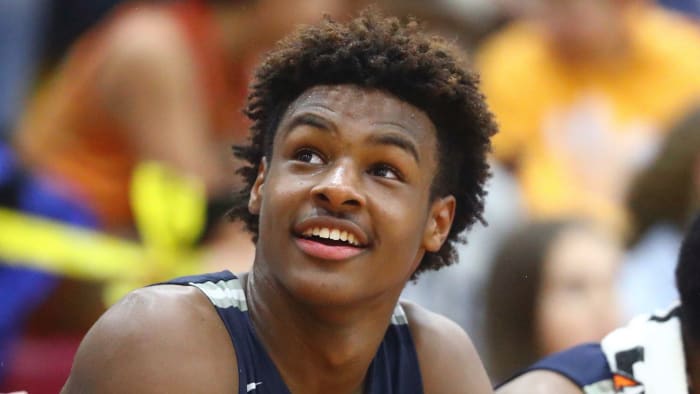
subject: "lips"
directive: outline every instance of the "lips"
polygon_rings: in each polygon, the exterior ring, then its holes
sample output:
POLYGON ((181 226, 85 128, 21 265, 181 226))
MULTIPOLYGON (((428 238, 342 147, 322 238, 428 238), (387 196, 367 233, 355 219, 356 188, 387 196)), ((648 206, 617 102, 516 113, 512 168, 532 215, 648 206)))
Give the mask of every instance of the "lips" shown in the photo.
POLYGON ((294 231, 296 237, 295 241, 298 247, 305 253, 313 257, 325 260, 344 260, 355 256, 363 252, 369 245, 368 237, 364 231, 353 222, 346 220, 342 220, 330 217, 315 217, 304 220, 295 226, 294 231))

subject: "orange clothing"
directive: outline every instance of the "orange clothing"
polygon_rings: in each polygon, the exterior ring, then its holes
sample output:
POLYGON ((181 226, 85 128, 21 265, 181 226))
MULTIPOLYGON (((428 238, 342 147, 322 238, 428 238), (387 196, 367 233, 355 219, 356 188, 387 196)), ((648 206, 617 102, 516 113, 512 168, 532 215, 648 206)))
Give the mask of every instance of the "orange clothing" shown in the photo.
POLYGON ((234 130, 247 130, 247 124, 239 110, 245 99, 247 82, 243 68, 226 58, 223 48, 213 27, 212 16, 206 6, 197 1, 162 5, 126 5, 116 10, 105 23, 79 40, 60 69, 47 86, 40 90, 17 135, 17 147, 25 162, 30 168, 59 177, 86 201, 90 203, 107 230, 128 227, 133 223, 128 197, 130 176, 138 160, 135 151, 127 139, 124 127, 110 112, 98 93, 96 83, 101 63, 105 58, 104 43, 114 26, 129 15, 146 7, 154 7, 172 17, 181 31, 197 70, 198 85, 206 102, 210 130, 205 131, 230 142, 234 136, 234 130))
POLYGON ((546 36, 537 25, 525 22, 515 22, 488 40, 478 53, 478 68, 482 77, 482 88, 501 128, 494 140, 495 155, 501 160, 517 163, 519 181, 529 210, 535 217, 566 214, 587 215, 619 227, 625 219, 622 202, 629 179, 651 156, 669 124, 691 106, 700 95, 700 32, 697 27, 678 16, 650 5, 629 8, 624 22, 628 28, 628 50, 615 59, 598 63, 591 61, 574 64, 561 60, 548 44, 546 36))

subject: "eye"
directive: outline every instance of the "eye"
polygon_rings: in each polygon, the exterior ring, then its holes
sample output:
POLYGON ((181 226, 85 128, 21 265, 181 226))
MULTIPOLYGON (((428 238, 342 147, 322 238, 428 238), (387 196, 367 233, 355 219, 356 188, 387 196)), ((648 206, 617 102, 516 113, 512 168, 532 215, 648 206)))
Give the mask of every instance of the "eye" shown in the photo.
POLYGON ((402 180, 402 177, 399 171, 388 165, 384 164, 379 164, 372 167, 368 172, 371 175, 389 179, 402 180))
POLYGON ((324 160, 318 153, 313 150, 306 148, 298 150, 294 155, 292 159, 299 161, 312 164, 323 164, 324 160))

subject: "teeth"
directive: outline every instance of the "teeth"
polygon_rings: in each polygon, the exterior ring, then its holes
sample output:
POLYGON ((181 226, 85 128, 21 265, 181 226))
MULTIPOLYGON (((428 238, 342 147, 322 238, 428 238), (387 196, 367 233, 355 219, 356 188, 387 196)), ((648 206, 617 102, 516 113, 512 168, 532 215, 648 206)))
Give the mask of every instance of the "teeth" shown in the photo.
POLYGON ((314 228, 305 230, 302 234, 307 237, 314 236, 321 238, 335 240, 340 240, 348 243, 355 246, 359 246, 359 243, 356 239, 354 235, 346 231, 342 231, 338 229, 334 229, 314 227, 314 228))
POLYGON ((322 238, 329 238, 330 232, 331 231, 327 228, 322 228, 318 236, 322 238))

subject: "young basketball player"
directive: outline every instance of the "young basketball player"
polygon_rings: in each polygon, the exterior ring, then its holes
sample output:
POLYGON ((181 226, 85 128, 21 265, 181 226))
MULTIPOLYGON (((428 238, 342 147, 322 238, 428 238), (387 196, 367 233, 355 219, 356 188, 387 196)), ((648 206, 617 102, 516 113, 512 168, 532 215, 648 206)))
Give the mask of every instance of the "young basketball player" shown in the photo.
POLYGON ((195 393, 488 393, 492 391, 481 363, 467 335, 450 320, 398 299, 406 282, 424 271, 437 269, 455 261, 454 243, 461 232, 481 218, 490 138, 496 129, 474 78, 447 42, 423 34, 414 21, 404 25, 371 9, 346 25, 328 19, 319 26, 304 28, 280 43, 259 68, 246 111, 253 122, 251 144, 235 148, 236 155, 250 164, 240 172, 248 183, 231 209, 231 217, 244 221, 258 246, 252 271, 239 276, 224 272, 185 278, 133 292, 103 315, 84 339, 63 392, 195 393))

